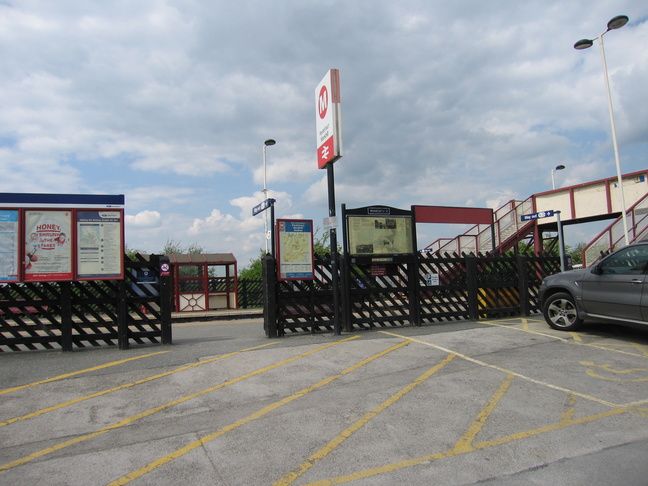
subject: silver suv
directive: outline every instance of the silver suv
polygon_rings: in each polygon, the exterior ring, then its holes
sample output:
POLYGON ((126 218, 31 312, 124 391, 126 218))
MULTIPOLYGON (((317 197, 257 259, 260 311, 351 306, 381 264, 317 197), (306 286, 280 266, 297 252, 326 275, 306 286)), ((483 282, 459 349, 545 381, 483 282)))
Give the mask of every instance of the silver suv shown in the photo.
POLYGON ((546 322, 554 329, 569 331, 577 330, 586 319, 613 323, 638 324, 648 325, 648 282, 646 273, 648 269, 648 240, 622 248, 607 256, 592 268, 569 271, 549 276, 543 280, 539 293, 540 302, 546 322))

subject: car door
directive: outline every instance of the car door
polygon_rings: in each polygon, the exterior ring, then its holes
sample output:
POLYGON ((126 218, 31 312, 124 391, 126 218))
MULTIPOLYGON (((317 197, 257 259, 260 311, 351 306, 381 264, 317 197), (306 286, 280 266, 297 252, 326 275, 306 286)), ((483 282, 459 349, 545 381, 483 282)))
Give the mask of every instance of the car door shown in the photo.
POLYGON ((624 248, 606 258, 590 272, 586 274, 582 282, 581 304, 586 312, 591 316, 598 316, 616 319, 640 321, 644 320, 642 309, 642 302, 643 292, 646 276, 646 267, 648 263, 648 245, 639 245, 624 248))

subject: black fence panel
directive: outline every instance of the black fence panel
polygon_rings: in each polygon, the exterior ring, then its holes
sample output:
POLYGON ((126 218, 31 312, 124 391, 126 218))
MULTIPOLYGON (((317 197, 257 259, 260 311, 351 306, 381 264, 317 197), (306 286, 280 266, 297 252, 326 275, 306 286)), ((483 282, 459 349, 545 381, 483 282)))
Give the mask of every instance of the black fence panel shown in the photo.
MULTIPOLYGON (((376 264, 362 264, 342 258, 341 298, 343 327, 346 332, 379 327, 432 324, 456 320, 495 318, 539 312, 538 291, 543 277, 559 271, 559 258, 540 255, 459 255, 446 253, 413 255, 400 261, 376 264)), ((330 258, 316 256, 316 278, 312 281, 277 281, 274 260, 264 263, 265 306, 264 326, 269 337, 282 336, 287 332, 317 332, 334 330, 333 300, 330 258)))
POLYGON ((244 279, 238 278, 238 307, 243 309, 258 308, 263 307, 263 279, 244 279))
POLYGON ((160 275, 159 266, 164 256, 147 262, 141 257, 133 261, 125 257, 125 278, 121 280, 103 280, 64 282, 44 282, 5 284, 0 287, 0 351, 15 351, 49 349, 68 351, 78 348, 119 345, 120 349, 127 349, 133 341, 137 344, 158 343, 171 343, 171 309, 169 277, 160 275), (143 272, 155 278, 141 282, 139 277, 143 272))

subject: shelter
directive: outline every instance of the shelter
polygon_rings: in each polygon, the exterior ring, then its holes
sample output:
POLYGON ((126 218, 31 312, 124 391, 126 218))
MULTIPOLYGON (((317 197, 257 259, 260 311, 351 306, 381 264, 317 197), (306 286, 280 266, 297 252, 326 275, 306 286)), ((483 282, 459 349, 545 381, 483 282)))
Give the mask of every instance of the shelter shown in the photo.
POLYGON ((173 274, 174 306, 176 312, 208 311, 218 309, 238 309, 237 272, 237 262, 235 256, 231 253, 219 253, 215 254, 168 254, 173 274))

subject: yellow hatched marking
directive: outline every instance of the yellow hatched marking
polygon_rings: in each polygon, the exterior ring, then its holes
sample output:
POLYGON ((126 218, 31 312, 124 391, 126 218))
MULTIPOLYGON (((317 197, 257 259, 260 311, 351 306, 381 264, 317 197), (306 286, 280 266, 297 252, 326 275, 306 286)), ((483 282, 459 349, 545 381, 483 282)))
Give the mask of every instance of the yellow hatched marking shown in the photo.
POLYGON ((144 355, 125 359, 104 364, 70 373, 60 375, 47 379, 11 388, 0 390, 0 395, 3 395, 31 387, 60 380, 86 373, 103 369, 122 364, 130 361, 153 356, 170 352, 171 351, 161 351, 144 355))
POLYGON ((439 460, 471 452, 475 450, 481 450, 537 435, 566 428, 571 426, 578 425, 625 413, 629 411, 621 408, 616 408, 605 412, 578 419, 562 421, 558 423, 517 433, 497 439, 486 441, 480 443, 472 444, 472 448, 458 449, 456 446, 452 449, 426 455, 412 459, 398 462, 337 477, 309 483, 304 486, 327 486, 341 484, 392 472, 432 461, 439 460))
POLYGON ((454 452, 461 453, 467 452, 475 450, 473 443, 476 437, 483 427, 497 405, 508 389, 514 376, 509 374, 506 380, 502 383, 497 391, 491 398, 487 404, 477 416, 465 434, 458 440, 453 449, 454 452))
POLYGON ((281 400, 267 406, 254 413, 211 434, 209 434, 157 460, 150 463, 146 466, 114 481, 106 486, 119 486, 127 484, 136 479, 198 448, 203 446, 207 443, 232 431, 239 427, 255 420, 297 399, 302 397, 315 390, 320 388, 349 373, 387 354, 408 344, 406 340, 403 342, 363 360, 335 375, 330 376, 311 386, 303 389, 281 400))
POLYGON ((94 398, 99 397, 117 391, 125 389, 157 379, 222 359, 233 356, 240 353, 265 347, 277 343, 273 342, 253 347, 230 353, 214 358, 178 368, 173 370, 105 390, 64 402, 18 417, 12 418, 0 423, 0 427, 6 426, 17 422, 29 419, 85 401, 94 398))
MULTIPOLYGON (((337 344, 343 343, 359 337, 359 335, 346 339, 325 345, 297 356, 227 381, 217 385, 186 396, 140 413, 100 429, 94 432, 71 439, 34 453, 30 455, 0 466, 0 471, 7 470, 21 465, 43 456, 47 455, 72 445, 82 442, 127 425, 158 412, 200 396, 251 377, 276 368, 337 344)), ((227 355, 223 355, 217 359, 221 359, 245 351, 243 350, 227 355)), ((261 346, 247 349, 250 350, 255 349, 261 346)))
POLYGON ((479 365, 485 367, 493 369, 522 379, 526 381, 540 385, 544 387, 572 394, 609 407, 617 407, 622 406, 598 398, 546 382, 541 381, 501 367, 487 363, 438 345, 407 336, 404 336, 386 331, 379 331, 379 332, 404 339, 410 341, 415 342, 444 351, 449 354, 455 354, 462 359, 479 365))
POLYGON ((440 363, 434 366, 390 398, 368 413, 342 432, 325 446, 315 453, 289 473, 279 480, 272 484, 274 486, 286 486, 294 482, 299 477, 318 462, 323 459, 335 449, 372 419, 429 378, 451 361, 457 356, 453 354, 448 356, 440 363))

